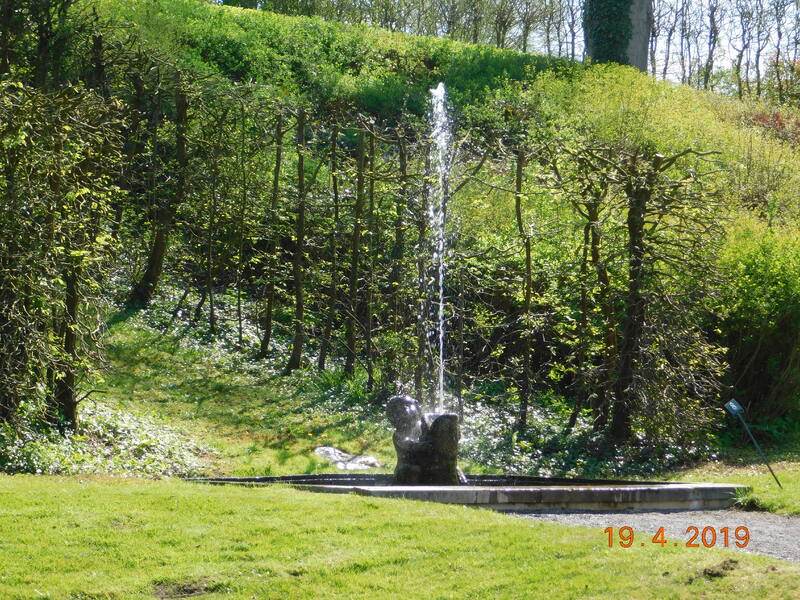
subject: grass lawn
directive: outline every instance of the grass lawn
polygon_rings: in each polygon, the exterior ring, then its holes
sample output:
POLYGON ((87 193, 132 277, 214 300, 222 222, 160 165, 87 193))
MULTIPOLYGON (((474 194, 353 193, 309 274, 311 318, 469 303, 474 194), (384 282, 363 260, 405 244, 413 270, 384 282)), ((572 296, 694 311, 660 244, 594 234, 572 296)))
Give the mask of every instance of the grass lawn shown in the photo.
POLYGON ((285 488, 212 487, 167 480, 157 482, 134 479, 1 476, 0 485, 0 598, 11 600, 42 598, 77 600, 201 597, 205 599, 446 598, 547 598, 552 600, 578 598, 672 599, 726 598, 796 599, 800 583, 800 565, 729 551, 653 545, 608 548, 604 532, 528 521, 476 509, 354 496, 313 494, 285 488), (734 569, 713 578, 702 571, 732 557, 738 561, 734 569))
POLYGON ((707 463, 691 469, 670 474, 668 478, 683 481, 699 481, 740 483, 751 487, 752 491, 741 500, 744 508, 764 510, 777 513, 800 515, 800 450, 771 453, 770 463, 784 488, 780 489, 756 453, 745 452, 730 457, 720 462, 707 463))

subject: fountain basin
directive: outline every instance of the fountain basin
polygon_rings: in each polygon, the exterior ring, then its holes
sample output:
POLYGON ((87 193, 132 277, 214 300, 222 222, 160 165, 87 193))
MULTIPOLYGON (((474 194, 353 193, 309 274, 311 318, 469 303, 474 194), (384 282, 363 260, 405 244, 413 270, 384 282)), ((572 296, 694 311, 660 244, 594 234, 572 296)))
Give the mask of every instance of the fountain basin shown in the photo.
POLYGON ((227 478, 207 478, 190 480, 201 483, 258 486, 278 484, 287 484, 306 491, 321 493, 350 493, 374 497, 385 497, 463 505, 500 511, 549 512, 586 511, 641 511, 710 510, 729 508, 735 503, 737 495, 747 490, 746 486, 722 483, 685 483, 574 479, 495 475, 467 476, 468 485, 448 486, 405 486, 391 485, 392 474, 315 474, 277 477, 227 478))

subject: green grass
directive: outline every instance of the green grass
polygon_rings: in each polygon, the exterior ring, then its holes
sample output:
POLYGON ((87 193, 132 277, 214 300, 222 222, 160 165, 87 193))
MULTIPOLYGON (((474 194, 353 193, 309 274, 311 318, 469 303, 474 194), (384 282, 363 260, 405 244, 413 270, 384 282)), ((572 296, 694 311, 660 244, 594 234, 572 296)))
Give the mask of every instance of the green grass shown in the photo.
POLYGON ((763 557, 718 550, 665 547, 608 548, 602 530, 527 521, 481 510, 415 502, 344 495, 312 494, 285 488, 214 487, 173 481, 149 481, 130 479, 3 476, 0 480, 0 599, 17 600, 40 598, 82 600, 185 597, 192 592, 205 599, 437 598, 586 598, 665 599, 731 598, 794 599, 800 584, 800 566, 763 557), (723 577, 704 577, 703 570, 730 558, 739 563, 723 577))
POLYGON ((268 366, 254 363, 233 364, 229 357, 214 354, 207 349, 195 349, 171 335, 163 335, 127 321, 113 325, 107 344, 109 367, 105 377, 103 402, 124 410, 158 417, 218 452, 210 458, 208 473, 232 476, 273 475, 327 471, 336 469, 312 453, 315 447, 323 445, 336 446, 350 452, 372 454, 388 465, 392 464, 393 454, 388 426, 376 424, 380 419, 365 419, 353 411, 328 411, 318 408, 322 392, 307 372, 288 378, 270 374, 268 366))
POLYGON ((784 514, 800 515, 800 450, 772 453, 770 463, 781 483, 782 489, 777 485, 767 469, 754 452, 744 452, 730 453, 727 458, 719 462, 706 463, 700 466, 670 474, 667 477, 683 481, 698 481, 740 483, 750 487, 752 491, 741 499, 741 504, 744 508, 762 510, 784 514))

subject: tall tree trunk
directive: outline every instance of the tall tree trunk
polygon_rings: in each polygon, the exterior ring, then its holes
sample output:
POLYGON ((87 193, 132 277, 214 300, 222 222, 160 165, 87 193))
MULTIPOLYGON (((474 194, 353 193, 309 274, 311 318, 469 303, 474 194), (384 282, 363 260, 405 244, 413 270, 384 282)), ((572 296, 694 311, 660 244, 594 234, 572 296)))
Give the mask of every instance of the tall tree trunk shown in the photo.
POLYGON ((65 293, 65 311, 63 323, 63 346, 64 360, 61 370, 60 377, 56 378, 54 396, 55 402, 57 425, 62 431, 67 428, 77 429, 77 412, 76 379, 78 339, 79 283, 81 268, 75 265, 69 265, 64 273, 65 293))
POLYGON ((33 20, 36 22, 36 46, 34 66, 34 86, 41 89, 46 89, 48 84, 48 69, 50 53, 50 47, 53 42, 54 33, 52 27, 52 16, 50 10, 49 3, 37 3, 38 8, 32 11, 33 20))
POLYGON ((0 76, 7 74, 10 70, 10 68, 14 54, 13 49, 15 38, 19 33, 15 21, 18 22, 18 18, 15 13, 18 0, 2 0, 0 7, 0 76))
POLYGON ((596 62, 614 62, 630 65, 644 72, 647 70, 647 56, 653 19, 652 0, 616 0, 612 2, 605 0, 585 0, 583 14, 585 42, 587 54, 596 62))
POLYGON ((155 215, 152 226, 152 236, 145 271, 139 281, 134 285, 127 303, 129 307, 146 307, 150 302, 157 288, 163 268, 172 220, 170 210, 164 203, 164 199, 155 197, 156 177, 155 173, 159 148, 157 132, 160 125, 161 117, 159 91, 155 89, 148 126, 153 155, 148 178, 148 192, 155 207, 155 215))
POLYGON ((351 244, 351 265, 349 281, 349 303, 345 321, 346 347, 345 373, 350 376, 354 373, 356 354, 356 335, 355 328, 359 309, 358 294, 360 269, 361 222, 365 199, 365 147, 364 130, 359 131, 357 171, 356 200, 354 210, 354 226, 351 244))
POLYGON ((529 21, 526 17, 522 24, 521 33, 521 50, 524 54, 528 52, 528 48, 530 33, 531 26, 529 21))
MULTIPOLYGON (((183 87, 180 72, 175 73, 176 130, 175 136, 177 165, 177 182, 175 196, 171 199, 157 199, 156 213, 153 225, 153 233, 145 272, 132 290, 128 302, 129 307, 145 307, 150 303, 159 283, 162 272, 170 235, 177 209, 184 201, 187 189, 188 165, 187 137, 188 117, 188 100, 183 87)), ((150 127, 154 146, 153 153, 158 152, 155 142, 160 121, 160 111, 158 107, 158 94, 156 93, 150 127)), ((155 175, 151 171, 150 184, 152 189, 155 185, 155 175)), ((135 153, 137 148, 131 145, 130 152, 135 153)), ((154 170, 156 160, 154 156, 152 169, 154 170)))
POLYGON ((215 276, 215 237, 219 207, 221 181, 220 180, 220 168, 219 164, 222 152, 224 124, 227 116, 227 110, 224 110, 217 121, 217 135, 215 145, 212 152, 210 183, 210 205, 208 227, 206 239, 205 290, 208 299, 209 309, 209 333, 214 337, 218 332, 217 323, 214 280, 215 276))
MULTIPOLYGON (((657 176, 658 162, 656 160, 656 168, 645 175, 644 182, 631 182, 626 189, 628 204, 627 226, 628 240, 628 289, 625 301, 625 312, 622 325, 623 336, 620 352, 611 427, 611 435, 615 443, 625 443, 632 438, 631 419, 631 410, 635 397, 634 387, 637 356, 640 350, 645 314, 645 301, 643 296, 645 247, 644 243, 645 219, 653 185, 657 176)), ((632 179, 636 174, 636 165, 631 163, 632 179)), ((632 163, 639 159, 634 157, 632 163)))
MULTIPOLYGON (((405 255, 405 213, 408 208, 408 174, 406 141, 401 137, 398 143, 398 150, 400 177, 400 185, 397 201, 395 205, 394 230, 394 240, 391 257, 392 261, 389 282, 390 303, 392 312, 392 330, 395 334, 399 334, 402 328, 401 317, 401 282, 402 268, 405 255)), ((397 379, 399 370, 395 364, 401 359, 391 350, 387 367, 387 379, 393 382, 397 379)))
MULTIPOLYGON (((140 126, 142 118, 146 111, 146 104, 145 85, 140 73, 134 71, 130 76, 130 84, 133 89, 126 129, 124 136, 124 159, 121 170, 122 186, 133 195, 142 192, 135 176, 137 169, 135 165, 137 156, 144 150, 145 142, 140 131, 140 126)), ((114 208, 114 217, 112 225, 112 235, 115 241, 120 242, 119 234, 122 223, 124 204, 121 198, 116 197, 111 201, 114 208)))
POLYGON ((327 355, 330 346, 333 327, 339 302, 338 267, 338 257, 337 246, 339 235, 339 226, 340 222, 339 209, 338 153, 338 140, 339 132, 338 127, 334 126, 331 136, 331 176, 333 203, 333 226, 329 238, 329 251, 331 262, 331 281, 328 293, 329 301, 327 316, 323 332, 320 353, 318 359, 318 370, 325 370, 327 355))
MULTIPOLYGON (((19 291, 15 283, 15 270, 19 269, 18 261, 13 257, 19 252, 20 243, 12 235, 4 244, 5 253, 0 255, 0 346, 2 347, 3 359, 0 363, 0 423, 10 420, 17 408, 18 396, 14 393, 3 393, 6 386, 16 386, 15 378, 11 375, 28 363, 28 350, 24 344, 16 343, 17 327, 10 318, 14 305, 18 303, 19 291)), ((5 181, 0 208, 0 218, 5 218, 9 214, 14 215, 18 209, 23 196, 17 189, 17 172, 19 161, 19 151, 7 147, 3 152, 5 160, 2 167, 5 181)))
POLYGON ((168 246, 169 234, 172 225, 173 217, 172 213, 167 207, 159 206, 156 210, 156 214, 153 226, 153 232, 145 271, 141 278, 134 287, 127 303, 130 308, 145 308, 151 301, 156 289, 163 270, 163 266, 168 246))
POLYGON ((300 367, 305 336, 304 309, 304 276, 303 267, 305 248, 305 223, 306 197, 305 174, 305 138, 306 114, 302 109, 298 116, 297 130, 298 178, 298 205, 296 218, 295 245, 292 262, 295 300, 294 335, 292 345, 292 351, 284 372, 287 374, 300 367))
POLYGON ((652 0, 632 0, 630 10, 630 17, 632 29, 627 48, 627 52, 628 64, 644 72, 647 72, 649 41, 650 34, 653 24, 653 11, 652 0))
POLYGON ((374 388, 374 366, 373 329, 373 293, 376 244, 375 185, 375 134, 370 131, 369 142, 369 158, 370 172, 368 196, 368 249, 369 267, 367 275, 367 286, 365 304, 365 344, 367 376, 367 391, 372 392, 374 388))
POLYGON ((244 101, 242 101, 240 116, 240 142, 238 150, 239 154, 239 165, 241 180, 241 191, 237 230, 237 254, 235 276, 237 328, 238 349, 243 350, 243 327, 242 294, 241 290, 244 254, 244 232, 248 203, 248 177, 246 155, 247 146, 246 127, 246 112, 244 101))
POLYGON ((530 316, 532 300, 532 271, 531 240, 524 223, 522 209, 524 174, 526 158, 524 151, 520 148, 516 153, 515 198, 515 210, 518 232, 523 243, 525 256, 524 291, 523 312, 521 320, 522 332, 523 367, 520 379, 520 388, 519 409, 517 421, 517 430, 524 431, 527 427, 527 420, 531 389, 531 363, 530 316))
POLYGON ((617 355, 617 339, 615 313, 611 296, 610 281, 607 269, 601 257, 601 240, 599 203, 593 203, 588 206, 588 214, 591 224, 591 260, 596 272, 599 292, 598 300, 604 319, 604 342, 602 379, 597 387, 592 406, 594 416, 593 427, 595 431, 599 431, 606 425, 608 418, 608 399, 613 393, 612 377, 617 355))
POLYGON ((756 47, 755 58, 753 62, 756 74, 756 98, 761 98, 762 88, 761 63, 760 63, 762 48, 759 44, 756 47))
MULTIPOLYGON (((92 67, 89 76, 88 87, 97 91, 103 98, 108 99, 110 95, 105 66, 104 45, 102 34, 95 32, 92 37, 92 47, 91 51, 92 63, 92 67)), ((95 10, 94 14, 95 26, 97 26, 99 19, 95 10)))
POLYGON ((661 78, 666 81, 669 70, 670 61, 672 44, 676 24, 674 21, 668 29, 665 43, 664 62, 662 66, 661 78))
POLYGON ((708 51, 708 55, 703 70, 703 79, 702 84, 704 90, 708 90, 710 83, 714 65, 715 52, 719 37, 719 25, 717 20, 719 7, 716 3, 709 6, 709 20, 708 51))
POLYGON ((578 346, 575 403, 566 427, 566 432, 570 432, 574 427, 588 396, 587 366, 588 324, 588 258, 590 242, 590 232, 592 225, 590 221, 584 226, 580 270, 580 316, 578 324, 578 346))
POLYGON ((737 52, 737 54, 734 69, 737 85, 737 95, 739 100, 743 100, 744 90, 744 84, 742 76, 742 66, 744 54, 744 50, 737 52))
POLYGON ((275 124, 275 161, 273 169, 272 189, 268 223, 269 235, 267 249, 268 277, 265 302, 265 310, 263 318, 263 332, 258 357, 265 358, 268 354, 271 340, 275 293, 275 280, 277 276, 277 261, 275 255, 277 247, 278 229, 277 209, 280 198, 280 180, 282 164, 283 138, 285 133, 282 113, 278 111, 275 124))

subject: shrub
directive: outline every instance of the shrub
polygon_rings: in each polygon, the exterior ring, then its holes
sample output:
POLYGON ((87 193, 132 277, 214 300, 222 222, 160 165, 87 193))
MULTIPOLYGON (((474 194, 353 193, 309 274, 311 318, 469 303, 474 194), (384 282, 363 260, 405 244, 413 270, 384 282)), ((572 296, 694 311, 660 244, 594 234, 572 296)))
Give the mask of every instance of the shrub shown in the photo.
POLYGON ((93 473, 155 477, 166 476, 188 476, 198 474, 203 466, 201 458, 207 451, 185 436, 166 426, 145 417, 139 417, 98 404, 88 403, 81 408, 81 420, 77 431, 69 431, 63 436, 42 425, 29 417, 23 416, 15 423, 0 423, 0 470, 9 473, 61 474, 93 473))
POLYGON ((727 273, 728 284, 720 300, 721 321, 720 334, 728 350, 733 376, 731 383, 735 396, 748 410, 753 419, 768 421, 784 418, 791 414, 796 417, 800 404, 800 315, 800 237, 794 228, 771 227, 753 220, 747 220, 731 231, 721 262, 727 273))

